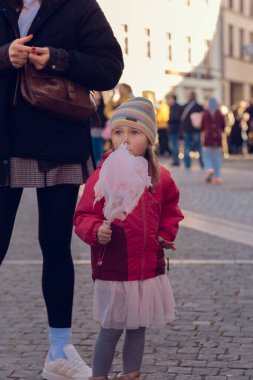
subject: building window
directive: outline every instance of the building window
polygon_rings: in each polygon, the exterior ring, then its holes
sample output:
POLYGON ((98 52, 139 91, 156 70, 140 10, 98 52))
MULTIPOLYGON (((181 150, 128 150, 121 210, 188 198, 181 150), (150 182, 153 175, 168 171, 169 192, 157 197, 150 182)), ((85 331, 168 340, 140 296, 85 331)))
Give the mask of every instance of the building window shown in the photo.
POLYGON ((250 16, 253 16, 253 0, 250 0, 250 16))
POLYGON ((188 63, 190 63, 191 65, 192 61, 192 49, 191 42, 192 44, 191 38, 190 36, 186 36, 186 40, 187 52, 187 57, 188 63))
POLYGON ((236 104, 240 102, 243 98, 243 85, 242 83, 230 82, 230 104, 236 104))
POLYGON ((149 28, 145 28, 144 31, 145 31, 146 43, 146 56, 147 58, 151 58, 151 43, 150 36, 151 38, 151 33, 149 28))
POLYGON ((232 56, 234 55, 233 46, 234 46, 233 35, 234 34, 233 31, 234 29, 232 25, 229 25, 228 30, 228 52, 229 56, 233 57, 232 56))
POLYGON ((128 55, 129 54, 128 37, 128 25, 126 24, 122 24, 123 36, 123 51, 125 55, 128 55))
MULTIPOLYGON (((253 47, 253 32, 250 32, 250 45, 252 45, 253 47)), ((253 62, 253 54, 251 54, 250 57, 250 61, 253 62)))
POLYGON ((173 58, 172 57, 172 35, 171 33, 167 33, 168 49, 168 55, 167 57, 170 62, 172 62, 173 58))
POLYGON ((244 13, 244 1, 246 0, 240 0, 239 9, 241 13, 244 13))
POLYGON ((244 30, 240 28, 239 31, 239 55, 242 60, 244 57, 243 51, 244 39, 244 30))

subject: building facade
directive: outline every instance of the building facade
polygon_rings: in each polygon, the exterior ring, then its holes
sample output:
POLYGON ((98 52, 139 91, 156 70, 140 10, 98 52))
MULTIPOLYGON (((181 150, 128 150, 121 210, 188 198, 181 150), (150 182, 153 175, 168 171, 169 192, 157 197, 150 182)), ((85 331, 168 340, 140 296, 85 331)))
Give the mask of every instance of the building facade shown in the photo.
POLYGON ((121 45, 124 54, 125 68, 121 81, 131 85, 135 95, 141 95, 154 96, 156 101, 161 100, 169 91, 177 94, 180 102, 185 102, 189 91, 195 91, 201 103, 205 97, 212 95, 222 102, 223 90, 222 73, 223 67, 221 57, 221 48, 220 0, 127 0, 98 0, 108 19, 121 45))
POLYGON ((252 21, 253 15, 253 0, 223 0, 222 5, 221 17, 223 45, 224 48, 223 53, 223 91, 225 104, 232 105, 237 103, 242 100, 249 101, 253 96, 253 54, 247 54, 245 46, 253 44, 253 25, 252 21))

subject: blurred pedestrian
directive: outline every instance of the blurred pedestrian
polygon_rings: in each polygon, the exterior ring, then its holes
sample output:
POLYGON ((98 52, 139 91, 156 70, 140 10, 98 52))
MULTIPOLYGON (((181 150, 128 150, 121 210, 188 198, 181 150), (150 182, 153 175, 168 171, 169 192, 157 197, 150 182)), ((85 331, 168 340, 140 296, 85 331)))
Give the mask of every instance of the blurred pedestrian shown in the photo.
POLYGON ((169 107, 164 98, 159 103, 157 109, 156 117, 157 121, 158 134, 159 148, 159 155, 162 156, 168 156, 172 153, 169 147, 168 123, 170 111, 169 107))
POLYGON ((112 93, 112 97, 111 98, 106 104, 104 109, 104 113, 108 121, 111 117, 115 109, 126 101, 133 97, 133 92, 131 86, 125 83, 119 83, 116 88, 116 92, 112 93))
POLYGON ((211 182, 217 184, 221 184, 221 173, 222 151, 222 134, 225 128, 225 122, 224 117, 220 111, 218 103, 215 98, 211 97, 208 101, 208 108, 204 111, 201 124, 201 130, 203 134, 203 156, 204 166, 206 173, 206 182, 211 182))
POLYGON ((120 78, 123 67, 122 52, 108 22, 98 4, 95 0, 40 0, 0 0, 0 263, 4 260, 10 241, 16 214, 24 187, 36 187, 39 216, 39 241, 43 257, 42 289, 48 316, 50 346, 42 374, 43 378, 47 380, 63 379, 68 380, 87 379, 91 372, 90 368, 85 364, 71 343, 71 333, 74 280, 74 269, 71 253, 72 220, 80 184, 84 183, 92 171, 90 124, 89 120, 82 122, 73 122, 42 111, 29 105, 22 97, 19 86, 19 74, 26 63, 32 64, 40 76, 40 70, 54 76, 64 77, 69 81, 74 81, 91 89, 106 90, 115 86, 120 78))
POLYGON ((180 129, 181 125, 180 119, 182 111, 182 107, 177 103, 177 99, 176 95, 173 94, 168 96, 167 100, 170 108, 169 123, 168 121, 169 129, 169 140, 172 153, 172 165, 174 166, 178 166, 180 165, 179 156, 179 147, 181 128, 180 129))
POLYGON ((105 128, 106 118, 104 114, 104 102, 102 93, 98 91, 94 91, 93 94, 96 101, 97 107, 97 112, 91 119, 91 131, 93 150, 93 154, 96 165, 98 165, 101 160, 102 156, 104 152, 104 140, 102 136, 104 128, 105 128))
MULTIPOLYGON (((136 207, 128 214, 123 222, 117 218, 109 225, 105 223, 104 208, 104 198, 94 204, 94 187, 98 180, 101 167, 106 162, 109 152, 101 165, 88 181, 74 217, 75 231, 82 240, 91 245, 92 267, 92 275, 95 280, 94 291, 94 318, 100 322, 101 327, 94 346, 92 371, 94 375, 89 380, 108 380, 108 376, 113 360, 117 344, 124 330, 126 331, 123 347, 123 372, 117 376, 118 380, 141 380, 140 372, 145 344, 145 329, 151 325, 163 325, 174 318, 174 308, 175 304, 172 289, 165 271, 164 248, 175 249, 173 242, 177 234, 179 222, 184 218, 178 204, 179 198, 179 192, 169 172, 163 167, 159 165, 152 148, 155 142, 157 130, 155 112, 152 103, 146 98, 137 97, 129 100, 116 109, 112 117, 110 126, 112 135, 113 150, 117 150, 121 144, 126 144, 131 153, 139 158, 145 157, 148 164, 148 172, 152 182, 152 187, 144 190, 136 207)), ((117 176, 118 168, 110 176, 117 176)))
POLYGON ((203 168, 202 152, 201 141, 201 129, 200 131, 201 125, 201 119, 203 108, 200 104, 197 103, 196 96, 195 92, 191 92, 188 97, 188 101, 183 107, 181 116, 180 121, 181 119, 182 128, 184 143, 184 163, 186 168, 189 169, 191 166, 191 160, 190 153, 192 150, 197 151, 199 155, 199 159, 200 167, 203 168), (198 119, 198 123, 193 123, 194 119, 198 119))
POLYGON ((111 149, 110 128, 109 126, 111 117, 115 109, 122 104, 133 97, 133 92, 131 86, 125 83, 121 83, 117 85, 116 90, 111 93, 111 97, 106 103, 104 110, 104 114, 107 120, 105 125, 105 129, 103 133, 103 137, 105 141, 104 149, 107 151, 111 149))
POLYGON ((228 141, 229 141, 229 153, 232 154, 242 154, 243 139, 242 136, 242 115, 240 111, 240 107, 238 105, 234 105, 232 108, 233 119, 233 123, 231 126, 231 130, 228 141))
POLYGON ((247 108, 246 108, 244 112, 247 114, 248 114, 248 118, 247 122, 248 126, 247 132, 248 140, 248 153, 252 154, 253 152, 253 99, 251 99, 250 103, 247 108))

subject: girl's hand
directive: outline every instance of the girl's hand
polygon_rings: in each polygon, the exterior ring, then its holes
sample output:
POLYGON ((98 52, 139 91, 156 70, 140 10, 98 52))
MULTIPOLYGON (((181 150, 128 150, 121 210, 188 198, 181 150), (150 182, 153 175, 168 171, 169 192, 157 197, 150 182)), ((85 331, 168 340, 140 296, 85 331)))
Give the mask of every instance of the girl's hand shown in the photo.
POLYGON ((103 223, 99 228, 97 232, 97 239, 100 244, 105 245, 110 242, 111 238, 112 231, 110 225, 105 223, 103 223))
POLYGON ((172 251, 175 251, 176 249, 176 247, 173 242, 170 242, 164 239, 163 237, 159 236, 158 237, 158 241, 160 244, 162 248, 168 249, 172 249, 172 251))
POLYGON ((29 54, 32 52, 32 48, 29 46, 25 46, 25 42, 26 43, 32 40, 33 36, 34 35, 30 35, 25 37, 17 39, 16 39, 10 44, 9 49, 9 55, 10 61, 13 67, 17 69, 23 67, 29 58, 29 54))
POLYGON ((50 58, 50 53, 49 48, 45 47, 41 48, 42 47, 32 47, 31 53, 29 54, 29 58, 30 62, 32 62, 37 70, 41 70, 46 67, 50 58))

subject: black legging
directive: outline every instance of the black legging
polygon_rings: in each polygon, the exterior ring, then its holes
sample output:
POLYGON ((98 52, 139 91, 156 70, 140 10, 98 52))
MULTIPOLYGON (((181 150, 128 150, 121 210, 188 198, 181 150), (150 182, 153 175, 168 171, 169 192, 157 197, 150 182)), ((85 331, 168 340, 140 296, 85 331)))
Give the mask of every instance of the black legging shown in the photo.
MULTIPOLYGON (((48 318, 50 327, 63 328, 67 328, 71 326, 74 284, 74 268, 71 254, 72 220, 78 194, 79 185, 59 185, 56 186, 37 189, 37 195, 39 214, 39 242, 42 250, 43 258, 42 288, 48 314, 48 318)), ((7 252, 11 237, 16 214, 20 201, 23 189, 22 188, 14 189, 7 187, 0 187, 0 264, 1 264, 7 252)))

